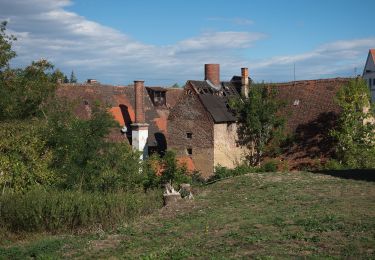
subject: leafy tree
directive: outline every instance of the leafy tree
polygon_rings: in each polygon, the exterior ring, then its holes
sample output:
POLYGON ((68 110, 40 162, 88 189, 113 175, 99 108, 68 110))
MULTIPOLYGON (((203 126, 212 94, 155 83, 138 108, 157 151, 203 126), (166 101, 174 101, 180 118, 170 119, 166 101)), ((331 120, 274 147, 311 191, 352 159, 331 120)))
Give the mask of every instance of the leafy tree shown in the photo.
POLYGON ((336 157, 343 166, 351 168, 371 168, 375 167, 375 127, 374 120, 375 116, 373 107, 371 109, 370 96, 365 80, 358 78, 352 80, 338 91, 336 98, 336 101, 341 108, 341 113, 338 123, 338 127, 330 132, 331 136, 336 140, 336 157))
POLYGON ((77 83, 77 79, 75 75, 73 69, 70 76, 70 78, 69 82, 72 83, 77 83))
POLYGON ((51 80, 54 82, 63 83, 67 78, 65 74, 58 69, 56 69, 51 75, 51 80))
POLYGON ((9 61, 16 56, 16 53, 12 50, 11 45, 12 47, 12 42, 16 40, 16 38, 12 35, 7 35, 6 32, 6 27, 7 23, 8 22, 4 21, 0 23, 0 73, 2 72, 9 67, 9 61))
POLYGON ((9 66, 9 61, 16 55, 12 48, 12 42, 15 38, 6 34, 6 22, 2 22, 0 28, 0 108, 0 120, 13 119, 23 119, 38 116, 44 113, 44 109, 48 100, 55 92, 57 77, 61 77, 61 72, 57 71, 53 71, 53 65, 45 60, 36 61, 24 69, 11 69, 9 66))
POLYGON ((21 121, 18 120, 10 122, 2 122, 0 132, 0 195, 8 191, 13 192, 24 192, 35 186, 48 186, 55 182, 55 174, 49 169, 49 165, 52 159, 52 152, 46 148, 45 143, 46 142, 41 130, 44 126, 43 122, 38 120, 21 121))
POLYGON ((245 145, 250 149, 249 160, 251 166, 259 165, 267 150, 267 146, 275 142, 275 139, 280 139, 282 135, 284 123, 284 119, 278 114, 279 109, 283 106, 283 103, 276 99, 276 89, 269 86, 267 87, 263 84, 252 84, 250 89, 248 98, 244 99, 230 100, 229 105, 235 112, 239 118, 240 125, 238 129, 239 137, 239 142, 241 145, 245 145))
POLYGON ((123 143, 117 144, 109 142, 107 138, 111 128, 117 124, 105 108, 98 105, 93 108, 91 117, 87 120, 82 120, 76 117, 72 112, 71 105, 66 101, 55 102, 48 115, 48 125, 46 135, 48 138, 47 146, 53 151, 53 157, 52 168, 58 175, 61 181, 59 186, 64 189, 112 191, 121 189, 127 190, 142 186, 143 178, 139 170, 139 154, 133 152, 129 145, 123 143))
POLYGON ((11 119, 24 119, 42 115, 49 99, 54 95, 56 87, 56 82, 52 73, 53 65, 45 60, 39 60, 41 61, 32 62, 32 64, 24 69, 8 70, 4 72, 5 77, 0 80, 0 120, 11 119))

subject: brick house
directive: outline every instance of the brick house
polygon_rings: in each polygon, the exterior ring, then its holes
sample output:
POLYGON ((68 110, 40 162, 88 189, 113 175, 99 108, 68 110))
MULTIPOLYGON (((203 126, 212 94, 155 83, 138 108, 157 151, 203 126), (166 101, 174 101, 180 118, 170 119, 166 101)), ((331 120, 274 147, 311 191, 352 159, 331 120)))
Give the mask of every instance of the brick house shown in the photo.
POLYGON ((247 149, 238 145, 237 124, 237 119, 230 110, 228 104, 228 100, 233 97, 239 97, 241 93, 247 93, 250 81, 247 68, 242 68, 242 76, 227 82, 220 82, 219 64, 205 64, 205 80, 200 81, 194 80, 188 80, 183 93, 178 102, 171 110, 168 119, 168 148, 176 151, 179 156, 189 156, 194 163, 196 169, 200 171, 203 177, 209 177, 214 172, 214 166, 220 165, 232 168, 241 162, 247 149))
MULTIPOLYGON (((188 80, 183 93, 178 102, 171 110, 168 119, 168 148, 176 150, 179 156, 190 156, 197 170, 201 172, 203 177, 208 177, 213 174, 214 167, 219 164, 232 169, 244 159, 247 149, 239 145, 237 131, 238 123, 228 105, 229 98, 246 96, 251 82, 247 68, 241 68, 241 76, 233 76, 231 80, 226 82, 220 82, 219 64, 205 64, 205 80, 188 80)), ((327 136, 328 130, 335 125, 340 110, 334 101, 334 97, 341 86, 348 82, 349 78, 335 78, 333 79, 311 80, 272 84, 277 91, 277 97, 285 102, 286 106, 279 112, 286 117, 286 132, 295 136, 295 143, 281 156, 281 160, 289 160, 291 168, 300 168, 316 160, 323 160, 332 154, 332 143, 327 136)))

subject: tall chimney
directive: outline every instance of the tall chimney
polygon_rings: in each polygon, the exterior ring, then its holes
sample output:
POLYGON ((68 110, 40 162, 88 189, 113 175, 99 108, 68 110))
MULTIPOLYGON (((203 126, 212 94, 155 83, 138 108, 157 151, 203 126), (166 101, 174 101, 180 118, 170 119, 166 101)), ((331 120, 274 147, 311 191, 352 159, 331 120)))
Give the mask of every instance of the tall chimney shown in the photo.
POLYGON ((134 81, 135 101, 135 123, 143 123, 145 122, 144 103, 144 81, 141 81, 137 80, 139 81, 134 81))
POLYGON ((144 100, 144 81, 134 81, 135 101, 135 122, 131 125, 132 129, 132 144, 133 150, 140 151, 142 152, 140 159, 142 160, 148 156, 148 148, 147 144, 148 134, 148 125, 145 121, 144 100))
POLYGON ((241 95, 246 98, 248 97, 249 91, 249 75, 248 68, 241 68, 241 95))
POLYGON ((220 85, 220 65, 218 64, 205 64, 205 80, 209 80, 212 83, 217 86, 220 85))

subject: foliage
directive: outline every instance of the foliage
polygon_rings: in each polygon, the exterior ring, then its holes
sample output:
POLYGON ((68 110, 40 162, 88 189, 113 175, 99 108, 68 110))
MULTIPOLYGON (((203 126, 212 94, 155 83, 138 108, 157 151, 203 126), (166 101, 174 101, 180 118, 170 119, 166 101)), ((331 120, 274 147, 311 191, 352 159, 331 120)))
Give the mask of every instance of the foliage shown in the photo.
POLYGON ((12 69, 8 66, 10 61, 16 54, 12 49, 12 43, 15 39, 14 36, 6 34, 6 22, 2 22, 0 26, 0 121, 12 119, 24 119, 42 115, 50 97, 53 96, 56 86, 57 79, 61 78, 62 74, 59 70, 53 71, 53 65, 45 60, 36 61, 24 69, 12 69))
POLYGON ((24 192, 35 186, 47 186, 55 181, 55 177, 53 173, 49 168, 49 164, 52 159, 52 152, 46 148, 45 143, 41 129, 44 127, 44 123, 39 120, 32 120, 28 121, 22 121, 2 122, 0 132, 0 193, 3 194, 8 191, 13 192, 24 192))
POLYGON ((146 178, 144 184, 145 189, 160 187, 165 184, 169 182, 173 185, 177 186, 182 183, 191 183, 191 177, 187 175, 187 170, 185 166, 178 165, 175 152, 170 150, 165 152, 164 156, 154 155, 149 158, 146 162, 146 178))
POLYGON ((56 102, 48 115, 48 126, 45 134, 48 138, 47 146, 53 151, 53 157, 52 168, 58 175, 61 181, 59 185, 61 188, 68 189, 112 191, 114 190, 135 188, 142 185, 143 178, 139 172, 139 155, 133 152, 129 146, 125 144, 115 144, 110 142, 106 138, 111 128, 117 124, 103 107, 97 106, 93 108, 91 117, 87 120, 82 120, 74 116, 71 110, 67 109, 67 101, 56 102))
POLYGON ((276 89, 262 84, 253 84, 250 89, 248 98, 243 100, 230 100, 230 107, 238 114, 240 124, 239 131, 240 143, 247 146, 250 150, 249 159, 250 164, 254 166, 259 165, 264 155, 273 152, 267 148, 271 146, 276 147, 280 144, 284 123, 284 119, 277 113, 283 105, 283 103, 276 99, 276 89))
POLYGON ((267 172, 276 172, 278 167, 278 166, 277 162, 273 160, 270 160, 266 162, 261 166, 260 171, 267 172))
POLYGON ((156 209, 161 207, 162 203, 160 193, 156 191, 146 193, 127 193, 121 192, 102 194, 104 193, 83 193, 75 191, 56 191, 52 190, 48 191, 41 189, 33 189, 24 194, 7 194, 0 197, 0 225, 13 232, 24 231, 47 231, 70 230, 78 228, 86 228, 95 225, 100 225, 104 228, 108 228, 124 222, 128 222, 134 219, 135 217, 149 213, 156 209))
POLYGON ((75 75, 73 70, 72 70, 69 81, 71 83, 77 83, 77 80, 76 75, 75 75))
POLYGON ((9 66, 9 61, 16 56, 16 54, 11 48, 11 43, 17 39, 12 35, 8 35, 4 32, 6 32, 6 27, 7 23, 8 22, 4 21, 0 23, 0 76, 3 71, 3 70, 8 68, 9 66))
POLYGON ((330 132, 331 136, 336 140, 336 154, 337 158, 342 165, 348 168, 375 168, 375 124, 371 122, 375 117, 374 110, 370 106, 370 97, 368 88, 364 80, 358 78, 352 80, 346 85, 341 88, 337 94, 336 101, 341 108, 341 113, 338 123, 338 127, 330 132))

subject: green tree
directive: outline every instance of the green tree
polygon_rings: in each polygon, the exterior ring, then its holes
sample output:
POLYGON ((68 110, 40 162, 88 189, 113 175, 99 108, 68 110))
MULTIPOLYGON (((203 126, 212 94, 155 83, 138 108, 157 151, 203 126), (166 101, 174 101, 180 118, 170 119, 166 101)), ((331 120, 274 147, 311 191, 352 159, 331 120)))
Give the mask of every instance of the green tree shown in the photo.
POLYGON ((4 73, 4 77, 0 79, 0 120, 13 119, 23 119, 40 116, 45 112, 45 108, 50 98, 54 95, 57 84, 52 74, 53 65, 45 60, 39 60, 41 61, 32 62, 32 64, 24 69, 7 69, 4 73))
POLYGON ((7 23, 8 22, 4 21, 0 23, 0 74, 6 69, 9 67, 9 61, 16 56, 16 52, 12 50, 12 42, 16 40, 16 38, 12 35, 7 35, 6 32, 6 27, 7 23))
POLYGON ((16 120, 11 122, 2 122, 0 132, 0 194, 7 192, 24 192, 33 187, 38 186, 48 186, 55 182, 55 175, 49 168, 52 158, 51 150, 47 149, 45 145, 46 141, 41 131, 45 124, 40 120, 34 120, 24 121, 16 120))
POLYGON ((73 69, 70 76, 70 78, 69 82, 72 83, 77 83, 77 79, 75 75, 73 69))
POLYGON ((65 75, 64 76, 63 83, 69 83, 68 77, 65 75))
POLYGON ((336 140, 336 156, 339 161, 344 167, 355 168, 371 168, 375 167, 375 137, 374 110, 371 106, 370 99, 370 94, 366 82, 362 79, 358 78, 352 80, 338 91, 336 98, 336 102, 341 108, 341 113, 338 123, 338 127, 330 132, 331 136, 336 140))
POLYGON ((250 152, 248 156, 249 162, 251 166, 259 165, 266 151, 268 146, 276 140, 281 138, 283 132, 284 120, 278 113, 279 109, 283 106, 283 103, 276 99, 276 89, 262 84, 252 84, 250 89, 248 98, 242 99, 230 100, 229 105, 234 110, 238 117, 239 121, 239 126, 238 131, 240 144, 245 145, 249 148, 250 152))
POLYGON ((47 130, 46 135, 48 139, 47 144, 49 148, 53 151, 53 159, 52 168, 60 178, 59 187, 65 189, 113 191, 121 189, 127 190, 141 186, 143 181, 142 176, 139 170, 139 154, 133 152, 129 145, 125 143, 115 144, 106 139, 111 129, 116 123, 105 107, 98 105, 93 108, 91 117, 87 120, 83 120, 76 117, 73 113, 70 104, 66 101, 54 102, 54 107, 49 109, 47 130))

